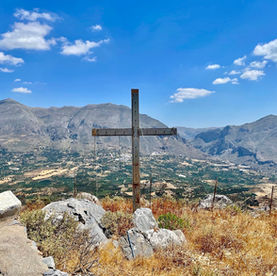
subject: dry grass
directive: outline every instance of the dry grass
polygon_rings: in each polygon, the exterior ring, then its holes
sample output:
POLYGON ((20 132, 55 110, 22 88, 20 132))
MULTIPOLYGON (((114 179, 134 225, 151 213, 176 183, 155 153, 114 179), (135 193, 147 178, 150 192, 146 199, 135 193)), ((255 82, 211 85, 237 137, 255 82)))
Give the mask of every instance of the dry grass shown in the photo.
MULTIPOLYGON (((183 248, 172 248, 162 252, 156 252, 154 256, 148 259, 140 259, 133 261, 127 261, 118 253, 111 254, 110 250, 107 251, 103 249, 100 254, 100 262, 107 270, 109 266, 109 262, 114 263, 113 269, 111 270, 109 275, 275 275, 273 273, 277 273, 277 211, 273 212, 270 217, 266 212, 255 218, 248 212, 243 212, 235 208, 231 208, 212 212, 204 210, 197 211, 189 204, 171 199, 164 198, 153 200, 152 207, 153 213, 156 218, 160 215, 170 212, 175 214, 180 217, 186 217, 190 222, 190 227, 182 229, 188 242, 183 248)), ((117 211, 128 211, 130 202, 119 204, 117 211)), ((103 199, 104 207, 109 208, 109 202, 114 209, 114 203, 110 200, 103 199)), ((100 270, 98 275, 107 275, 105 271, 100 270)))
MULTIPOLYGON (((156 219, 162 214, 172 213, 182 218, 186 218, 189 222, 189 227, 184 227, 183 231, 187 240, 187 244, 181 247, 170 248, 166 250, 157 252, 150 258, 139 258, 129 261, 124 258, 120 250, 115 248, 111 242, 107 244, 89 257, 87 263, 97 259, 90 271, 96 275, 118 275, 122 276, 127 275, 175 275, 245 275, 277 275, 277 211, 272 212, 271 216, 266 212, 257 217, 255 217, 248 212, 244 212, 237 208, 229 208, 222 210, 216 210, 212 211, 200 210, 196 211, 191 204, 166 198, 153 199, 152 206, 153 213, 156 219)), ((102 203, 104 209, 114 212, 132 213, 132 201, 128 199, 118 198, 113 199, 109 198, 103 198, 102 203)), ((72 273, 72 267, 76 267, 76 257, 80 253, 76 252, 67 263, 67 271, 72 273)), ((147 202, 143 201, 146 207, 147 202)), ((28 207, 32 210, 32 205, 28 207)))

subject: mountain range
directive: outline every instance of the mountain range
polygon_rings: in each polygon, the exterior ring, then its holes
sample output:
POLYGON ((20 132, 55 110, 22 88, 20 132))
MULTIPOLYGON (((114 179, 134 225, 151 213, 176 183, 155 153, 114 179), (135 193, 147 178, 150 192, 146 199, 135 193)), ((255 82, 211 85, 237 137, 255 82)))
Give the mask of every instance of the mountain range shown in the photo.
MULTIPOLYGON (((99 148, 120 148, 124 150, 130 150, 131 139, 127 137, 97 137, 95 141, 91 134, 91 128, 129 128, 131 124, 131 111, 129 107, 121 105, 108 104, 92 104, 81 107, 66 106, 58 108, 54 107, 47 108, 29 107, 11 99, 0 100, 0 147, 9 151, 25 152, 49 148, 82 152, 92 151, 95 142, 99 148)), ((178 135, 174 137, 141 137, 141 152, 145 154, 160 153, 181 154, 190 158, 207 159, 220 159, 238 164, 255 165, 273 164, 277 163, 277 116, 270 115, 254 122, 244 124, 240 126, 229 126, 214 128, 197 129, 182 127, 178 127, 178 135)), ((140 114, 140 126, 145 128, 166 127, 163 123, 144 114, 140 114)))

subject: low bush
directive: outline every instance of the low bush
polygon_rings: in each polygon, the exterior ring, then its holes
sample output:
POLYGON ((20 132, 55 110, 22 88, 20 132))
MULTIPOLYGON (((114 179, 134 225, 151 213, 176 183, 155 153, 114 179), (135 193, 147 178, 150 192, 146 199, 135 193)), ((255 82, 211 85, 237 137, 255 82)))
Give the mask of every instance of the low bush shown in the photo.
POLYGON ((101 220, 101 224, 104 229, 106 236, 110 238, 114 235, 117 236, 121 236, 125 235, 127 230, 133 227, 132 216, 131 214, 119 211, 115 212, 107 211, 104 215, 101 220))
POLYGON ((165 213, 167 214, 160 215, 158 218, 158 224, 160 228, 166 228, 164 229, 174 230, 188 228, 190 225, 189 220, 186 218, 181 218, 172 213, 165 213))
POLYGON ((95 257, 96 248, 92 247, 93 243, 92 239, 89 235, 88 231, 78 230, 78 222, 74 220, 75 219, 65 213, 62 219, 53 223, 53 218, 51 217, 45 221, 45 213, 41 210, 32 210, 30 211, 26 211, 21 213, 20 219, 27 229, 28 238, 36 242, 38 249, 42 252, 44 256, 53 256, 57 267, 70 272, 87 272, 97 261, 95 257))

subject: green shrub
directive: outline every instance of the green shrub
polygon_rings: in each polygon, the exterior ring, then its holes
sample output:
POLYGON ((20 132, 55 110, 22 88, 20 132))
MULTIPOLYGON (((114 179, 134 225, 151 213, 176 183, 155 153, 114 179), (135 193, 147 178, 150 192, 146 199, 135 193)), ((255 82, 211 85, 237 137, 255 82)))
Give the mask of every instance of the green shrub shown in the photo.
POLYGON ((45 219, 45 213, 41 210, 34 210, 30 211, 26 211, 21 213, 20 219, 27 229, 28 238, 36 242, 38 249, 42 252, 44 256, 53 256, 58 267, 62 268, 66 267, 69 262, 74 263, 73 272, 82 269, 83 272, 89 264, 88 261, 88 255, 94 262, 91 252, 92 240, 87 231, 79 230, 77 221, 66 213, 64 215, 62 219, 53 223, 53 216, 46 220, 45 219))
POLYGON ((107 237, 110 237, 114 235, 118 236, 122 236, 125 235, 127 230, 133 227, 132 214, 127 213, 119 211, 115 212, 107 211, 104 215, 101 220, 101 224, 104 229, 105 233, 107 237))
POLYGON ((186 228, 190 227, 190 224, 188 219, 186 218, 180 218, 174 214, 169 212, 166 214, 160 215, 158 219, 158 224, 160 228, 166 228, 164 229, 174 230, 186 228))

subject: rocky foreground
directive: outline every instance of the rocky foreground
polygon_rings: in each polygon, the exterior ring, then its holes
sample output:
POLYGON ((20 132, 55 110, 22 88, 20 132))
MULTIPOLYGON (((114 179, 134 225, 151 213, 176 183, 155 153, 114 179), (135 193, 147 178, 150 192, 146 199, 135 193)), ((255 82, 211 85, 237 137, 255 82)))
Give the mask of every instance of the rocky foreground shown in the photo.
POLYGON ((77 198, 71 198, 47 204, 35 203, 26 205, 20 212, 21 203, 10 191, 0 193, 0 276, 31 275, 57 276, 76 275, 276 275, 277 271, 277 214, 274 210, 270 216, 267 212, 261 211, 254 213, 242 210, 225 196, 217 195, 213 204, 212 196, 208 195, 196 205, 168 198, 154 199, 150 208, 149 202, 143 201, 144 208, 137 209, 132 215, 131 201, 121 198, 107 198, 100 201, 93 195, 85 193, 80 193, 77 198))

